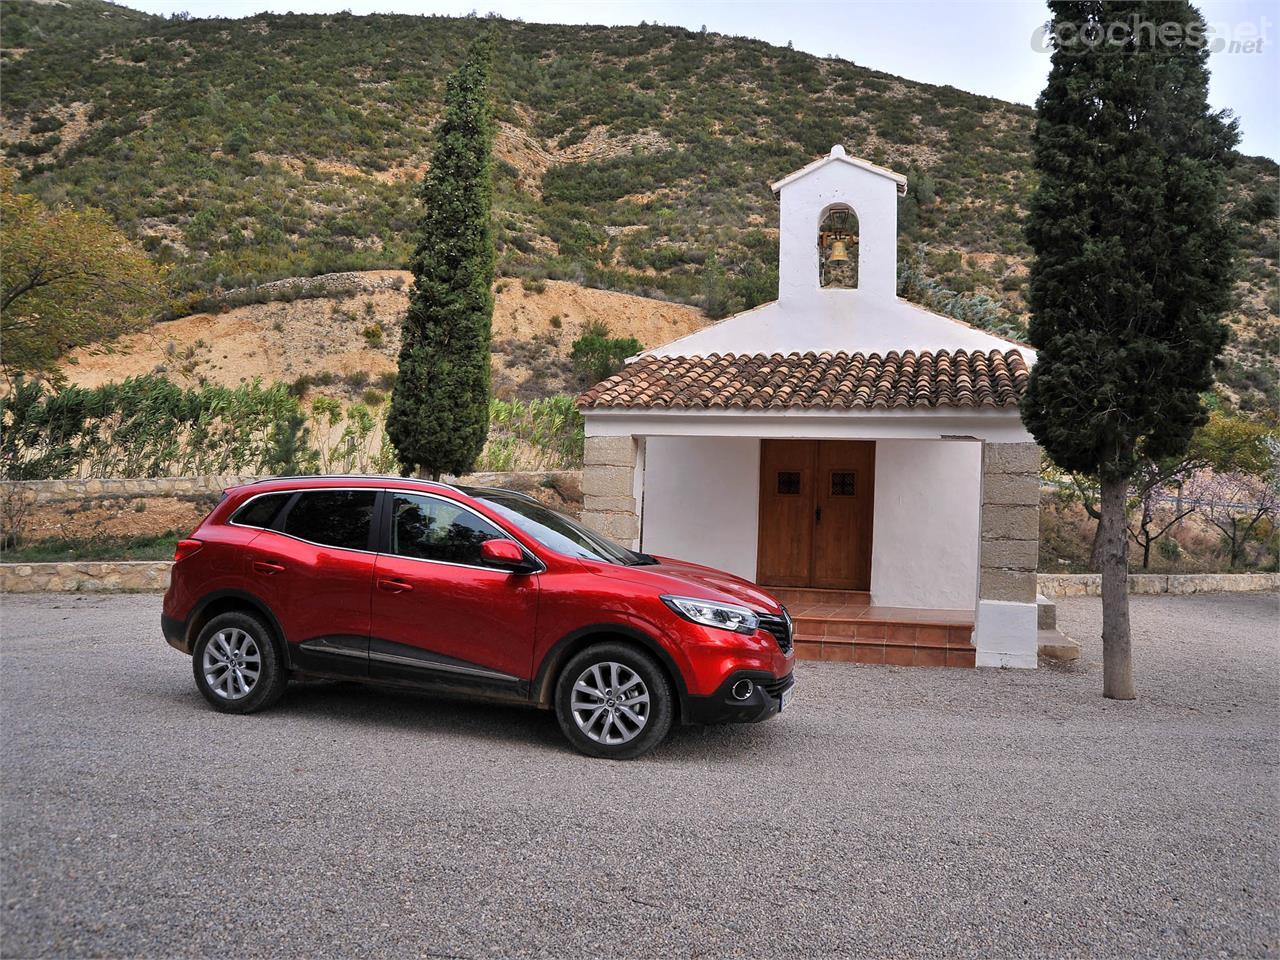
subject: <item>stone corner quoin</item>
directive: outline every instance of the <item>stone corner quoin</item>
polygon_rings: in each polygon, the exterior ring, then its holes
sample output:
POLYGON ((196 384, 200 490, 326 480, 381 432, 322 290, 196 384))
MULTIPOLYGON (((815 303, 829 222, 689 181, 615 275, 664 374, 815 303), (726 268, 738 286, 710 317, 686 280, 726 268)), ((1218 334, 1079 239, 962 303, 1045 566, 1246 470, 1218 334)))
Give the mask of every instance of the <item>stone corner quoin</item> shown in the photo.
POLYGON ((981 531, 979 594, 980 600, 1026 603, 1034 603, 1037 590, 1036 570, 1039 556, 1040 451, 1035 443, 985 443, 983 449, 981 531))

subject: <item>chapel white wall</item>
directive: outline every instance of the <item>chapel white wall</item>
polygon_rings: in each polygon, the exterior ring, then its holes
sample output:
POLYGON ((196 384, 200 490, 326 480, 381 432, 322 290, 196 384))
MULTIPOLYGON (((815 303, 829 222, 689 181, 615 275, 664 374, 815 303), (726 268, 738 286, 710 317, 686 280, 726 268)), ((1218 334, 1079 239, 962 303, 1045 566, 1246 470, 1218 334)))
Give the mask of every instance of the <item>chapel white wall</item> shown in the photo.
POLYGON ((858 223, 858 291, 873 296, 892 298, 896 295, 897 215, 897 184, 889 178, 848 163, 835 162, 819 166, 811 172, 782 187, 780 193, 779 256, 779 301, 802 307, 811 302, 843 291, 823 290, 819 285, 818 233, 825 213, 832 205, 844 205, 853 209, 858 223))
POLYGON ((641 546, 643 551, 701 563, 754 580, 756 572, 759 496, 759 440, 751 437, 650 437, 645 444, 641 546))
POLYGON ((1035 361, 1034 351, 897 298, 897 181, 844 158, 843 148, 834 148, 831 157, 779 184, 779 299, 644 352, 651 355, 673 356, 840 351, 887 354, 891 351, 982 350, 1021 350, 1029 364, 1035 361), (818 239, 823 216, 834 205, 848 206, 857 215, 859 275, 857 289, 820 287, 818 239))
POLYGON ((884 440, 877 442, 872 561, 872 601, 875 605, 970 610, 975 609, 978 566, 981 493, 981 443, 960 441, 884 440))

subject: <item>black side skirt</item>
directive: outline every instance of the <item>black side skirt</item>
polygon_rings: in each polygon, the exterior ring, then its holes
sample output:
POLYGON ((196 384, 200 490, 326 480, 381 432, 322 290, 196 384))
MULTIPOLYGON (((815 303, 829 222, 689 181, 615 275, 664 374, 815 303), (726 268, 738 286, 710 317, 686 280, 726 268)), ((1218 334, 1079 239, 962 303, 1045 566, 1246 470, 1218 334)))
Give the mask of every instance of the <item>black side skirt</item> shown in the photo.
POLYGON ((376 638, 336 636, 312 639, 294 647, 296 667, 309 675, 366 678, 375 681, 447 692, 457 692, 519 702, 528 702, 530 687, 529 681, 470 662, 438 654, 408 645, 376 638))

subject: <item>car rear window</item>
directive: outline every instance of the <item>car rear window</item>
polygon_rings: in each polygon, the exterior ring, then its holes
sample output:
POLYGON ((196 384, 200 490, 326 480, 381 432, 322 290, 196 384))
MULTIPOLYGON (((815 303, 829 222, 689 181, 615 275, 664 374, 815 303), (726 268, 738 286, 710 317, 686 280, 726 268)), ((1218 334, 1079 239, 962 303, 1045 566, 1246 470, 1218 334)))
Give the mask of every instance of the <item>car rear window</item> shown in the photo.
POLYGON ((302 492, 284 518, 283 533, 317 544, 347 549, 367 550, 369 546, 370 532, 376 498, 376 490, 318 490, 302 492))
POLYGON ((241 506, 230 519, 231 523, 245 526, 265 528, 269 527, 275 519, 281 509, 293 494, 291 491, 264 495, 253 498, 241 506))

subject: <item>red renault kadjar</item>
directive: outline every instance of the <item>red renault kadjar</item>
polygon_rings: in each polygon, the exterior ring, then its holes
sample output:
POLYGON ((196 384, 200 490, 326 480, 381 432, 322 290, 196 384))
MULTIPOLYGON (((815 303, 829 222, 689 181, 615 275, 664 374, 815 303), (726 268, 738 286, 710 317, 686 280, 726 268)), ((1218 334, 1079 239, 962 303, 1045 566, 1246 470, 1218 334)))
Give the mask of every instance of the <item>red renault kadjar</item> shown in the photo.
POLYGON ((662 741, 674 723, 756 722, 785 708, 794 686, 791 620, 779 602, 748 581, 717 570, 625 549, 525 495, 505 490, 457 487, 411 479, 368 477, 282 478, 234 488, 189 537, 179 543, 161 620, 168 643, 192 657, 196 685, 212 706, 225 712, 248 713, 270 706, 282 695, 290 677, 335 677, 456 692, 554 710, 567 739, 585 754, 622 759, 638 756, 662 741))

